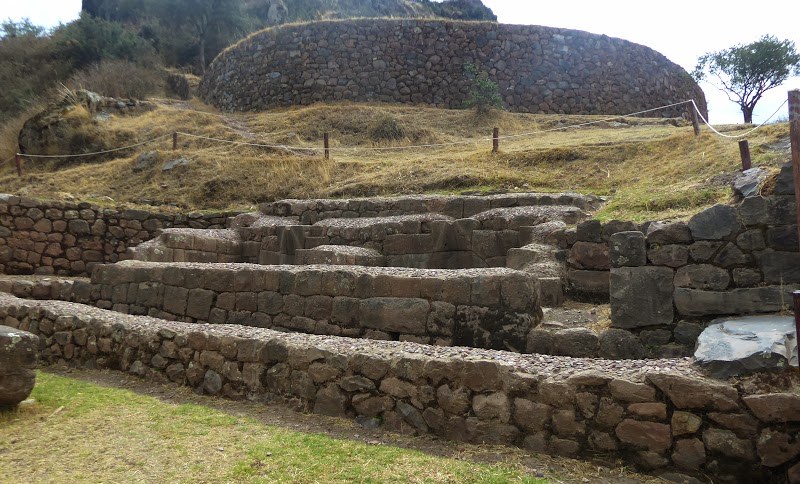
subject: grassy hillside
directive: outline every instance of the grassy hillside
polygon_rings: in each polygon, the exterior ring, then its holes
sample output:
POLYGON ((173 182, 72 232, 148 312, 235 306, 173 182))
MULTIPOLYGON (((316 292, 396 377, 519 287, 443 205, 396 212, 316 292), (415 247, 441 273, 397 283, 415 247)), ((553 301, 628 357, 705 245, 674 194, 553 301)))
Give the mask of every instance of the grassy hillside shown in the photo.
MULTIPOLYGON (((0 168, 0 191, 46 198, 106 199, 105 204, 172 205, 180 209, 248 209, 257 203, 284 198, 345 197, 421 193, 460 193, 466 191, 575 191, 611 197, 599 217, 643 220, 685 217, 710 204, 729 200, 728 183, 740 166, 737 142, 711 134, 707 129, 696 139, 689 124, 670 120, 636 118, 605 120, 601 117, 532 115, 501 112, 482 118, 470 111, 387 105, 337 104, 291 108, 253 114, 220 114, 203 104, 162 101, 157 110, 135 117, 117 117, 97 123, 102 134, 117 142, 136 143, 178 131, 237 142, 291 146, 285 149, 235 145, 180 135, 178 150, 173 152, 170 139, 118 153, 116 158, 101 162, 89 160, 24 160, 24 177, 18 178, 11 162, 0 168), (153 150, 159 163, 141 172, 131 170, 138 155, 153 150), (319 151, 307 151, 297 148, 321 148, 325 131, 331 132, 332 159, 326 161, 319 151), (500 154, 491 153, 491 131, 496 125, 504 136, 516 136, 501 140, 500 154), (163 173, 162 163, 178 158, 189 159, 188 165, 163 173), (597 123, 578 128, 556 129, 589 122, 597 123)), ((788 124, 768 125, 749 136, 755 164, 776 168, 789 159, 784 149, 777 146, 788 137, 788 124)), ((8 130, 0 143, 0 161, 14 152, 13 130, 8 130)))

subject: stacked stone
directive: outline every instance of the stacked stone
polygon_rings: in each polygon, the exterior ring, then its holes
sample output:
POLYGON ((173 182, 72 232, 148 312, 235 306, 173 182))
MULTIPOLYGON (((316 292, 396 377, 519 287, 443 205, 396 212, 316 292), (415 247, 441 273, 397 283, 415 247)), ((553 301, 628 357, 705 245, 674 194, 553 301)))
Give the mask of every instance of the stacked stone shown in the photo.
MULTIPOLYGON (((208 68, 200 87, 200 94, 207 102, 227 111, 257 111, 276 105, 304 105, 321 101, 351 100, 426 104, 461 109, 470 91, 471 80, 464 68, 471 63, 496 81, 506 106, 513 111, 549 114, 626 114, 695 99, 705 116, 705 98, 703 92, 683 69, 652 49, 623 40, 573 30, 536 26, 503 25, 494 23, 366 19, 279 26, 253 35, 220 54, 208 68)), ((687 105, 680 105, 653 112, 652 116, 679 117, 686 113, 687 105)))
POLYGON ((95 265, 125 260, 127 249, 154 237, 165 227, 224 228, 227 218, 234 214, 209 214, 191 213, 187 215, 161 214, 138 210, 120 210, 108 209, 87 203, 47 201, 9 195, 0 195, 0 272, 7 274, 49 274, 87 276, 95 265))
POLYGON ((321 220, 336 218, 369 218, 399 216, 430 213, 443 215, 454 219, 469 218, 492 209, 541 206, 565 206, 576 207, 582 210, 592 210, 598 208, 602 202, 598 197, 573 193, 511 193, 485 196, 412 195, 412 196, 341 199, 284 200, 260 205, 260 210, 265 216, 292 217, 304 225, 311 225, 321 220))
POLYGON ((459 271, 446 271, 348 266, 271 266, 249 265, 153 263, 128 261, 96 268, 87 296, 85 284, 75 284, 72 299, 125 313, 201 323, 243 325, 311 333, 477 347, 524 351, 528 332, 541 321, 536 276, 527 273, 505 269, 478 269, 459 271))
POLYGON ((521 446, 533 451, 573 457, 600 453, 647 470, 676 468, 683 472, 749 483, 796 478, 800 470, 800 396, 792 393, 740 394, 736 386, 707 379, 690 367, 686 360, 661 360, 628 364, 463 348, 443 348, 413 344, 282 333, 263 329, 228 326, 202 326, 125 315, 68 303, 23 301, 0 294, 0 322, 38 334, 43 341, 42 359, 50 363, 121 370, 158 382, 171 381, 213 395, 256 400, 283 399, 299 410, 354 419, 365 425, 382 425, 385 429, 434 434, 461 441, 521 446))

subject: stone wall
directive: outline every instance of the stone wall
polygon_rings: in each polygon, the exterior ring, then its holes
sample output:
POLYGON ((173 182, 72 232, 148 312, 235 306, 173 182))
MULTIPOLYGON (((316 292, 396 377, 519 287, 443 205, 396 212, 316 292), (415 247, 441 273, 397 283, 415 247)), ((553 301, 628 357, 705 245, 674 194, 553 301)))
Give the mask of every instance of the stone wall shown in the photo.
POLYGON ((728 382, 707 379, 683 359, 623 363, 598 360, 551 357, 466 348, 453 349, 407 343, 281 333, 265 329, 234 326, 204 326, 126 315, 69 303, 26 301, 0 294, 0 323, 39 335, 42 362, 123 371, 154 381, 187 385, 202 393, 256 401, 284 401, 303 411, 354 419, 364 425, 378 425, 387 430, 435 434, 456 441, 520 446, 532 451, 573 457, 598 455, 654 472, 677 467, 683 473, 733 482, 797 482, 800 475, 800 396, 793 392, 759 393, 754 385, 736 386, 728 382))
POLYGON ((9 195, 0 195, 0 274, 49 274, 87 276, 94 265, 115 262, 126 259, 126 253, 128 249, 154 237, 164 228, 172 227, 213 228, 224 228, 228 217, 236 214, 230 213, 209 214, 193 213, 185 215, 151 213, 147 211, 110 209, 87 203, 47 201, 9 195))
MULTIPOLYGON (((693 99, 706 115, 705 95, 687 72, 652 49, 624 40, 573 30, 536 26, 503 25, 494 23, 367 19, 347 21, 329 21, 273 27, 252 35, 221 53, 207 69, 200 88, 200 95, 208 102, 226 111, 253 111, 279 105, 303 105, 321 101, 352 100, 427 104, 451 108, 462 108, 470 89, 470 81, 465 72, 465 64, 473 64, 496 81, 507 107, 513 111, 549 114, 627 114, 693 99)), ((686 104, 649 114, 653 116, 680 117, 687 112, 686 104)))
POLYGON ((567 276, 571 287, 600 298, 610 294, 612 326, 637 332, 647 346, 671 343, 692 347, 705 322, 717 316, 778 312, 791 305, 791 291, 800 289, 800 259, 796 211, 791 164, 786 164, 776 179, 774 191, 766 196, 748 196, 736 205, 717 205, 695 215, 687 222, 650 222, 639 225, 616 221, 603 224, 596 220, 583 222, 574 229, 564 230, 554 236, 562 248, 569 266, 567 276))
POLYGON ((538 300, 538 280, 533 274, 507 269, 482 269, 447 271, 347 266, 294 266, 235 264, 191 264, 126 261, 94 268, 91 287, 85 287, 83 294, 73 289, 74 300, 121 312, 198 323, 233 324, 307 333, 408 341, 430 344, 464 346, 525 351, 529 331, 541 321, 542 312, 538 300))

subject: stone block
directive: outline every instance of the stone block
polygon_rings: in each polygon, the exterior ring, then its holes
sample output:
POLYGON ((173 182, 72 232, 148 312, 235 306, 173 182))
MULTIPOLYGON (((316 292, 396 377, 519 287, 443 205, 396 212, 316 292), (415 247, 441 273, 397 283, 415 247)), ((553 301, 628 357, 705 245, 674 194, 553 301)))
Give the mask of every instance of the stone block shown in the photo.
POLYGON ((788 286, 768 286, 752 288, 741 288, 723 292, 717 291, 707 291, 685 288, 676 288, 674 294, 675 307, 681 316, 734 315, 751 314, 781 311, 791 298, 791 292, 800 288, 797 284, 788 286))
POLYGON ((558 331, 553 336, 553 349, 555 354, 564 356, 592 358, 598 356, 599 342, 599 338, 595 332, 587 328, 570 328, 558 331))
POLYGON ((613 234, 610 238, 609 248, 611 267, 636 267, 646 265, 647 259, 647 255, 645 238, 643 233, 639 231, 626 231, 613 234))
POLYGON ((610 269, 609 246, 604 243, 597 243, 578 241, 572 247, 570 251, 569 262, 570 266, 578 269, 597 270, 606 270, 610 269))
POLYGON ((361 300, 359 306, 360 323, 365 327, 376 329, 387 332, 393 332, 418 335, 424 335, 426 331, 427 316, 430 309, 430 305, 427 300, 422 299, 404 298, 379 297, 361 300))
POLYGON ((688 222, 688 226, 694 239, 699 240, 713 240, 726 239, 736 235, 742 230, 742 222, 739 217, 739 213, 736 208, 728 205, 717 204, 693 216, 688 222))
POLYGON ((661 266, 665 266, 675 268, 683 266, 687 264, 689 255, 688 247, 685 245, 680 245, 675 244, 671 245, 656 246, 647 251, 647 256, 652 265, 661 266))
POLYGON ((612 327, 626 329, 657 325, 672 324, 674 315, 673 308, 673 277, 674 273, 671 269, 663 267, 627 267, 611 269, 610 288, 611 311, 612 327))
POLYGON ((652 422, 646 422, 630 419, 625 419, 615 427, 615 435, 623 442, 658 453, 668 450, 672 445, 672 439, 669 425, 652 422))
POLYGON ((675 222, 671 223, 663 222, 654 222, 648 225, 646 239, 647 244, 661 245, 680 244, 687 244, 692 242, 693 238, 690 230, 688 226, 685 222, 675 222))
POLYGON ((768 423, 781 422, 800 422, 800 395, 789 393, 770 393, 766 394, 745 396, 743 400, 747 406, 760 421, 768 423))
POLYGON ((599 357, 607 359, 641 359, 645 357, 645 348, 636 336, 627 330, 610 328, 600 333, 599 340, 599 357))
POLYGON ((610 275, 609 271, 568 270, 567 277, 569 292, 579 298, 587 298, 600 301, 607 300, 609 296, 609 283, 610 275))
POLYGON ((730 276, 726 270, 709 264, 698 264, 681 267, 677 270, 674 279, 674 283, 675 287, 686 287, 694 289, 713 290, 723 290, 727 288, 730 282, 730 276))

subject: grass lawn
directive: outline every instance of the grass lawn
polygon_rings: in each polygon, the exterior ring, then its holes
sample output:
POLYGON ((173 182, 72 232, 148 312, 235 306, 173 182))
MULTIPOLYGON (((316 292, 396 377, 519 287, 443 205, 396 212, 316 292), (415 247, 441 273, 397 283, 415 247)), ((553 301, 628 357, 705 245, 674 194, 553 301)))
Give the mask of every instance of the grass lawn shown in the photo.
POLYGON ((295 483, 338 482, 417 482, 546 483, 527 474, 524 466, 505 463, 490 465, 432 456, 422 452, 397 447, 330 438, 324 435, 292 431, 267 425, 249 416, 240 416, 207 406, 188 403, 170 403, 125 389, 112 388, 39 371, 33 395, 34 403, 22 405, 18 410, 0 414, 0 482, 291 482, 295 483))

